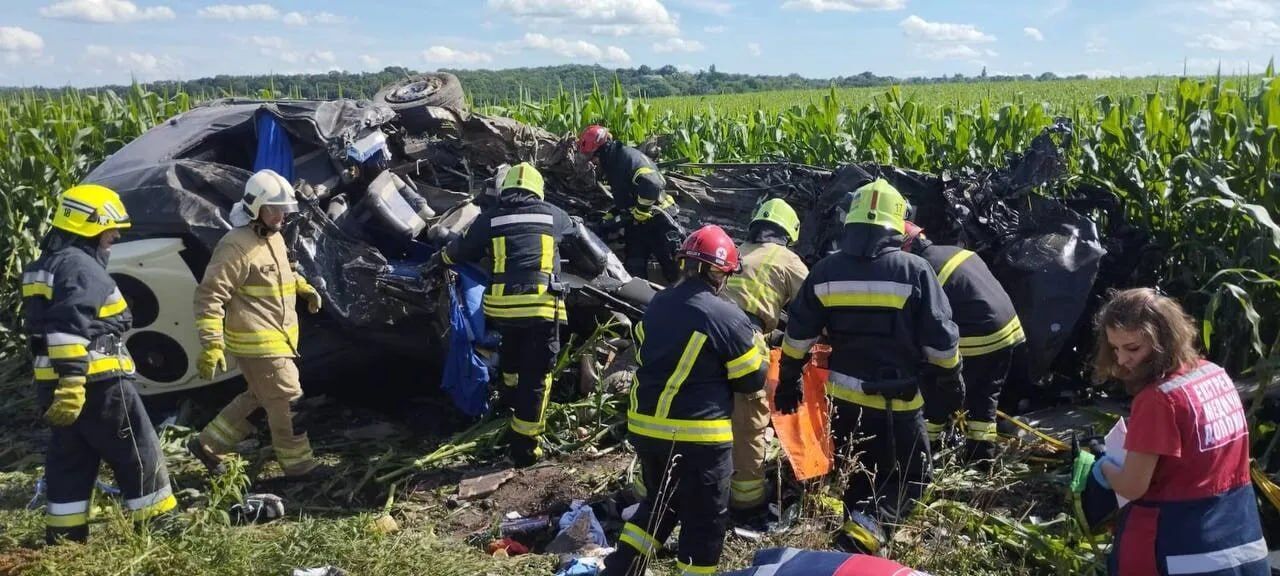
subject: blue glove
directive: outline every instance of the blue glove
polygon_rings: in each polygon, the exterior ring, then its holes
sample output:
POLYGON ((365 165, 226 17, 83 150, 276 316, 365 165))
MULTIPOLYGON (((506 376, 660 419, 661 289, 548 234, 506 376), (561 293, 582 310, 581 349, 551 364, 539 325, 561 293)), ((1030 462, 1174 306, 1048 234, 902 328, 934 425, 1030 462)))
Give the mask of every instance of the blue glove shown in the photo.
POLYGON ((1110 455, 1105 455, 1096 461, 1093 467, 1092 472, 1093 478, 1103 487, 1108 490, 1113 490, 1112 486, 1103 473, 1102 468, 1103 463, 1108 462, 1118 467, 1122 467, 1122 463, 1110 455))

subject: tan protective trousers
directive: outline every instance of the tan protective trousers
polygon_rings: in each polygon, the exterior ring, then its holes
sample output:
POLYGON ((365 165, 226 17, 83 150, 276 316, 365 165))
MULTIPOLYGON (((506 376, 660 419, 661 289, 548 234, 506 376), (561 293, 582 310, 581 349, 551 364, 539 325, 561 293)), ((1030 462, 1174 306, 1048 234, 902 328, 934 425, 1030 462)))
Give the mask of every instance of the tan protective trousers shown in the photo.
POLYGON ((317 466, 306 434, 295 434, 290 403, 303 396, 298 371, 293 358, 235 358, 247 384, 247 389, 232 400, 200 434, 200 441, 217 455, 232 451, 237 444, 255 430, 247 419, 260 408, 265 410, 271 435, 273 449, 286 474, 291 476, 305 474, 317 466))
POLYGON ((763 505, 766 500, 764 470, 766 443, 765 431, 770 421, 768 400, 765 389, 751 394, 734 394, 734 409, 732 415, 733 445, 732 456, 734 472, 731 483, 730 508, 737 510, 747 510, 763 505))

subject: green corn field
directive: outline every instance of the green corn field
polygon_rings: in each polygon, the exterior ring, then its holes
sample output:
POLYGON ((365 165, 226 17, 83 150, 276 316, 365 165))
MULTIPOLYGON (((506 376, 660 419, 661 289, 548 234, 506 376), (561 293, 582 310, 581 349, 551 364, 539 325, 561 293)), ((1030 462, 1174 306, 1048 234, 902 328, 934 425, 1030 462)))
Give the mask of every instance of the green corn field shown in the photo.
MULTIPOLYGON (((589 123, 603 123, 626 141, 637 142, 661 133, 674 136, 664 155, 698 162, 778 159, 817 165, 870 161, 925 171, 960 171, 1002 164, 1007 154, 1020 151, 1058 116, 1072 119, 1076 130, 1068 150, 1070 177, 1060 190, 1091 185, 1114 193, 1131 219, 1160 247, 1145 256, 1131 278, 1133 284, 1156 284, 1181 299, 1204 321, 1204 342, 1214 358, 1243 373, 1269 369, 1280 352, 1277 322, 1280 310, 1280 230, 1275 221, 1280 202, 1274 174, 1280 173, 1280 85, 1269 71, 1264 77, 979 83, 673 98, 650 100, 626 96, 618 85, 584 94, 565 93, 544 102, 521 101, 485 109, 567 135, 589 123)), ((55 97, 16 96, 0 102, 0 190, 4 190, 0 214, 3 289, 0 293, 0 356, 16 352, 21 341, 16 330, 17 281, 21 266, 35 255, 55 193, 83 177, 98 162, 153 125, 190 107, 191 99, 182 93, 166 97, 137 86, 125 95, 68 92, 55 97)))

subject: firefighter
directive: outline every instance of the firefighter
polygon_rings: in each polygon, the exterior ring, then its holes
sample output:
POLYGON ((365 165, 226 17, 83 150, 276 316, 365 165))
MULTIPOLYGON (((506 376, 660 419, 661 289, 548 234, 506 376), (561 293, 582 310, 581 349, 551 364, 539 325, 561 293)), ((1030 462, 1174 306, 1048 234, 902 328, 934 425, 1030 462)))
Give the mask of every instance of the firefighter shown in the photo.
POLYGON ((653 161, 641 151, 615 140, 604 126, 592 125, 583 131, 578 141, 578 149, 596 166, 602 170, 613 198, 614 206, 602 219, 606 227, 622 226, 624 233, 625 254, 624 265, 628 272, 637 277, 648 278, 648 262, 652 259, 658 262, 667 283, 675 283, 678 273, 673 253, 684 237, 684 232, 675 219, 677 209, 673 198, 665 192, 665 180, 653 161))
POLYGON ((801 372, 810 346, 824 333, 830 347, 828 393, 834 404, 832 430, 844 459, 861 452, 865 471, 852 474, 842 500, 848 517, 835 542, 845 550, 878 553, 886 541, 885 524, 907 517, 930 479, 930 452, 921 411, 923 400, 919 390, 928 381, 936 378, 938 404, 951 411, 959 407, 963 397, 957 327, 952 323, 950 306, 934 273, 924 259, 900 250, 906 201, 886 180, 878 179, 856 190, 849 207, 840 251, 818 261, 790 307, 775 405, 782 413, 794 413, 802 398, 801 372))
MULTIPOLYGON (((922 228, 909 221, 905 225, 903 250, 923 257, 934 270, 953 310, 953 318, 960 332, 959 349, 963 362, 963 378, 966 385, 965 409, 965 460, 972 462, 990 461, 994 456, 996 436, 996 415, 1000 392, 1009 373, 1014 347, 1027 340, 1010 297, 993 275, 984 261, 973 252, 954 246, 935 244, 924 233, 922 228)), ((926 389, 925 417, 930 441, 936 443, 950 421, 951 414, 942 411, 939 405, 928 398, 930 390, 926 389)))
POLYGON ((498 202, 478 215, 464 235, 448 244, 439 254, 444 264, 475 263, 486 257, 492 259, 491 282, 483 297, 484 314, 500 333, 499 366, 505 386, 514 389, 513 405, 514 413, 510 423, 509 457, 518 467, 530 466, 541 457, 540 439, 543 432, 553 376, 552 369, 559 350, 559 326, 567 320, 560 280, 559 244, 565 237, 576 233, 576 227, 564 211, 544 200, 544 182, 542 176, 531 164, 521 163, 509 169, 502 182, 498 202))
MULTIPOLYGON (((787 304, 794 298, 809 271, 800 257, 789 249, 799 238, 800 221, 794 209, 781 198, 773 198, 761 204, 754 214, 748 228, 748 241, 741 249, 743 272, 730 278, 725 295, 746 313, 754 326, 763 336, 774 333, 787 304)), ((765 390, 750 395, 736 394, 733 415, 734 447, 733 452, 734 476, 731 485, 730 505, 735 515, 743 520, 758 516, 766 500, 764 466, 766 443, 764 433, 769 423, 769 407, 765 390)))
POLYGON ((677 555, 677 567, 685 574, 714 574, 721 554, 728 521, 729 486, 732 474, 732 415, 735 394, 754 394, 762 389, 768 365, 764 345, 743 311, 719 296, 731 275, 740 270, 738 251, 731 238, 718 226, 706 226, 691 234, 677 253, 684 279, 654 296, 635 332, 639 366, 632 387, 628 417, 630 437, 639 458, 646 494, 633 518, 624 525, 617 550, 606 559, 605 576, 643 576, 647 562, 679 523, 681 527, 677 555))
POLYGON ((247 419, 259 409, 265 410, 273 449, 287 480, 315 480, 331 475, 333 469, 315 459, 307 433, 295 424, 292 407, 303 395, 296 363, 299 335, 296 302, 301 297, 312 314, 320 312, 323 298, 292 266, 281 232, 287 215, 297 211, 295 191, 288 181, 271 170, 261 170, 248 179, 242 199, 233 207, 230 220, 235 227, 218 242, 195 296, 195 312, 198 335, 204 349, 197 363, 200 376, 206 380, 227 369, 225 354, 233 355, 248 387, 234 399, 188 444, 189 451, 216 475, 222 472, 220 455, 229 452, 255 428, 247 419))
POLYGON ((51 229, 42 241, 40 257, 24 269, 21 288, 25 324, 33 360, 38 402, 52 427, 45 468, 47 495, 46 539, 51 545, 61 538, 82 542, 87 539, 90 496, 98 475, 100 461, 105 461, 111 468, 133 519, 141 522, 176 508, 159 440, 133 383, 134 364, 121 338, 131 327, 132 316, 123 296, 106 270, 111 247, 131 221, 117 193, 100 185, 78 185, 60 194, 51 229))

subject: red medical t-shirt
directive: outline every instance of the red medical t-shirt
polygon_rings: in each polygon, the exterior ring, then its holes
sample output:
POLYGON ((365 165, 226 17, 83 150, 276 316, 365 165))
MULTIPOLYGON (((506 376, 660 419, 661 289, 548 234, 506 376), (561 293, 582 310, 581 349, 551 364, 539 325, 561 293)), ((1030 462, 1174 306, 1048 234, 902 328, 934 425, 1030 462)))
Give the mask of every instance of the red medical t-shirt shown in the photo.
POLYGON ((1189 500, 1213 496, 1249 483, 1249 451, 1247 425, 1241 400, 1232 380, 1220 367, 1202 360, 1196 367, 1176 373, 1161 383, 1148 386, 1138 393, 1133 402, 1125 445, 1127 451, 1160 455, 1150 485, 1142 500, 1152 502, 1189 500))

